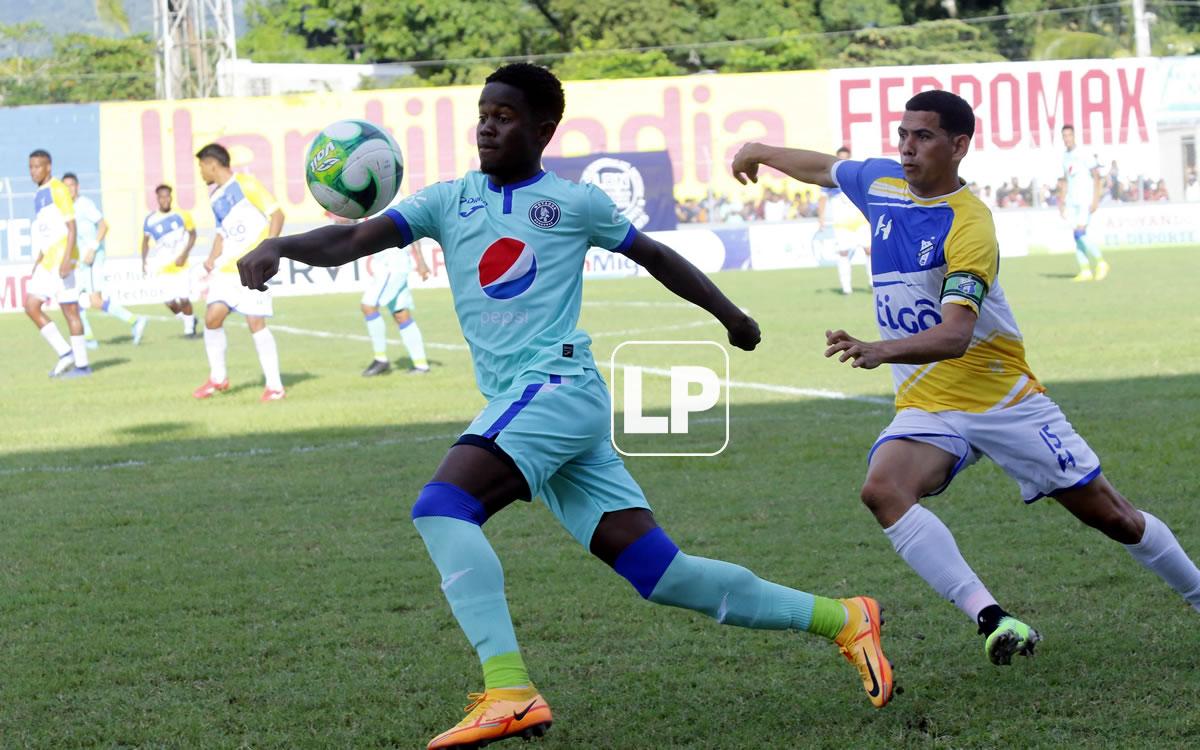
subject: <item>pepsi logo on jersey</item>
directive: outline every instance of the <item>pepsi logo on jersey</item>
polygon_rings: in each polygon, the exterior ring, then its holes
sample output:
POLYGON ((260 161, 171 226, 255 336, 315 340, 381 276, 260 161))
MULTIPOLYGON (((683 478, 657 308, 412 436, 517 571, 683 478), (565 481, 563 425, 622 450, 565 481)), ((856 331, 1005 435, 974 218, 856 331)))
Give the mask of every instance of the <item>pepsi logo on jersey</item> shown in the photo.
POLYGON ((526 292, 533 283, 537 274, 537 263, 534 251, 523 242, 514 238, 504 237, 493 242, 484 252, 479 261, 479 280, 482 291, 490 298, 500 300, 512 299, 526 292))

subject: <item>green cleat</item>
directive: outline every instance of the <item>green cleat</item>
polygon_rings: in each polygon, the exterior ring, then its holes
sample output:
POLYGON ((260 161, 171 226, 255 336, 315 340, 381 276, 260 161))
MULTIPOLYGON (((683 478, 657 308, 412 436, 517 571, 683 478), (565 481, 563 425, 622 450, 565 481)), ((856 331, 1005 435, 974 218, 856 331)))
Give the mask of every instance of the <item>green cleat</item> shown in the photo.
POLYGON ((985 640, 985 653, 994 665, 1010 665, 1013 655, 1033 656, 1035 645, 1041 640, 1041 636, 1035 629, 1011 616, 1004 616, 995 630, 985 640))

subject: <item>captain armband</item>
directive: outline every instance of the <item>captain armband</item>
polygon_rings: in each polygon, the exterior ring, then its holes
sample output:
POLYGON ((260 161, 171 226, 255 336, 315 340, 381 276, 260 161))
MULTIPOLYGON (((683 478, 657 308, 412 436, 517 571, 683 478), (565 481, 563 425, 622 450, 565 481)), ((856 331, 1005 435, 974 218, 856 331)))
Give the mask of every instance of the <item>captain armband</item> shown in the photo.
POLYGON ((941 300, 943 304, 958 299, 968 300, 972 302, 976 310, 980 310, 988 289, 986 282, 977 275, 967 272, 958 271, 947 274, 944 281, 941 293, 941 300))

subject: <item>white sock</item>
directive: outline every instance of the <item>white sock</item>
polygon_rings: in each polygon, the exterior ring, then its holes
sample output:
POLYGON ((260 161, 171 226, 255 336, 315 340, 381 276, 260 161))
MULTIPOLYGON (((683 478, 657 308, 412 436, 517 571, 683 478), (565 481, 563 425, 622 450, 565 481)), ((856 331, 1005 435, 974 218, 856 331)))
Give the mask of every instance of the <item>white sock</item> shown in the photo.
POLYGON ((848 255, 843 256, 839 254, 836 261, 839 280, 844 294, 848 294, 852 293, 851 269, 851 261, 848 255))
POLYGON ((70 338, 70 348, 73 353, 76 368, 85 368, 89 365, 86 344, 86 339, 84 335, 72 335, 70 338))
POLYGON ((979 613, 986 607, 997 603, 963 558, 950 531, 937 516, 917 503, 893 525, 884 530, 899 555, 940 595, 962 610, 975 624, 979 613))
POLYGON ((60 358, 73 350, 64 339, 59 332, 55 324, 51 321, 39 329, 39 332, 60 358))
POLYGON ((399 328, 401 339, 409 354, 415 368, 428 368, 423 338, 415 320, 410 318, 409 322, 399 328))
POLYGON ((226 358, 226 352, 227 340, 224 328, 212 329, 205 328, 204 333, 205 348, 210 366, 210 382, 221 383, 227 381, 226 358))
POLYGON ((252 335, 254 341, 265 380, 265 384, 268 389, 276 391, 284 390, 281 379, 276 342, 269 328, 265 327, 252 335))
POLYGON ((183 319, 184 331, 185 335, 192 335, 195 333, 196 323, 196 319, 194 315, 188 315, 181 313, 180 314, 183 319))
POLYGON ((1169 528, 1156 517, 1144 511, 1140 511, 1145 519, 1145 529, 1141 542, 1124 546, 1137 561, 1155 573, 1186 599, 1196 610, 1200 612, 1200 569, 1190 560, 1169 528))

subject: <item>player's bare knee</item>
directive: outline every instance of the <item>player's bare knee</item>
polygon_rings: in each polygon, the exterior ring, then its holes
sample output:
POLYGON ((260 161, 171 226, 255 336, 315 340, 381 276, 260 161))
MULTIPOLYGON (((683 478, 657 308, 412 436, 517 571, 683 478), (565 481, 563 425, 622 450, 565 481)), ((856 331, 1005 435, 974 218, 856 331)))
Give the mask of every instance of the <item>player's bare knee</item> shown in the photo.
POLYGON ((876 477, 868 477, 863 486, 860 493, 860 498, 864 505, 881 521, 886 517, 902 515, 904 510, 915 502, 911 494, 889 480, 876 477))

